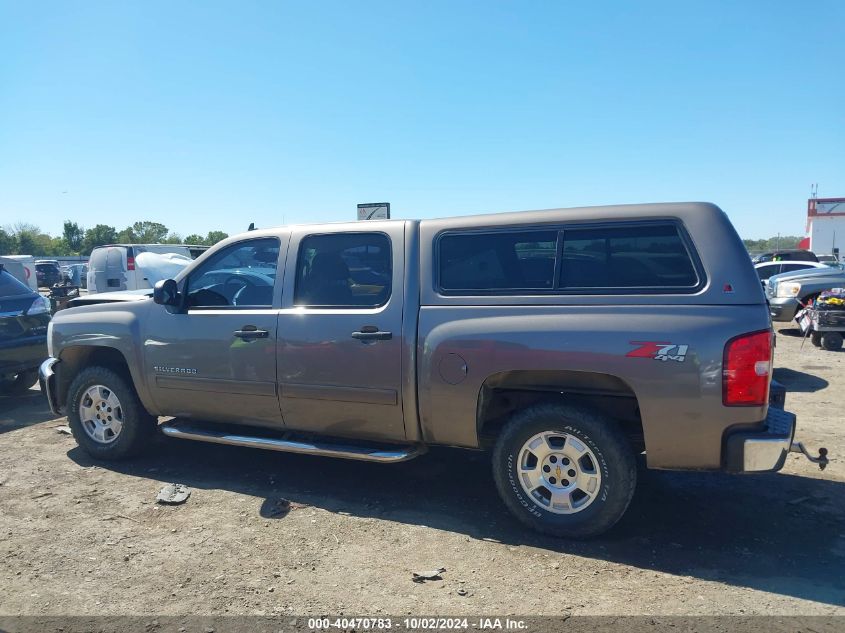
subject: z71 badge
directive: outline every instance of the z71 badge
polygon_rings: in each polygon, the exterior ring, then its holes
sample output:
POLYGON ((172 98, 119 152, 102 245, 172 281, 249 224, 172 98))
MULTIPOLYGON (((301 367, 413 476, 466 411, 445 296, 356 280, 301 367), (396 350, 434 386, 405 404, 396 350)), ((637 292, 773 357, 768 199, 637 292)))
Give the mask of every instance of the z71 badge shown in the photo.
POLYGON ((684 362, 688 349, 688 345, 684 344, 675 344, 667 342, 653 341, 630 341, 630 344, 638 346, 636 349, 632 350, 626 354, 627 357, 646 358, 662 361, 669 361, 684 362))

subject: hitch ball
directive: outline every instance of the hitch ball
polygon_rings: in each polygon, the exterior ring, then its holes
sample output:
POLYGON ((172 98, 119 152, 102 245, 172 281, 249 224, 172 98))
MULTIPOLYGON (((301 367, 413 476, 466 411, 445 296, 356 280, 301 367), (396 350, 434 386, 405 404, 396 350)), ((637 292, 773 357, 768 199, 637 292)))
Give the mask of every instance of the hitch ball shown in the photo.
POLYGON ((792 442, 790 449, 790 452, 795 452, 803 454, 808 460, 819 465, 820 470, 824 470, 830 461, 827 456, 828 451, 825 447, 819 448, 818 457, 812 456, 805 447, 802 442, 792 442))

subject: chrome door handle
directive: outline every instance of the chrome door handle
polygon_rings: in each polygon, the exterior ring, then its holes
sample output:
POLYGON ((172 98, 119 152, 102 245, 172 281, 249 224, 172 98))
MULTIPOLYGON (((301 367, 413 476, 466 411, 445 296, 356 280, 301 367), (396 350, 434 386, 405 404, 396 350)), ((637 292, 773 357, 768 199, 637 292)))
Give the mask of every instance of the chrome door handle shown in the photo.
POLYGON ((363 341, 386 340, 392 339, 392 332, 386 331, 381 331, 374 328, 373 329, 367 328, 362 328, 362 330, 353 332, 351 336, 355 339, 363 341))
POLYGON ((269 332, 265 330, 260 330, 254 327, 246 326, 244 328, 233 332, 234 336, 243 340, 251 340, 263 338, 268 338, 269 332))

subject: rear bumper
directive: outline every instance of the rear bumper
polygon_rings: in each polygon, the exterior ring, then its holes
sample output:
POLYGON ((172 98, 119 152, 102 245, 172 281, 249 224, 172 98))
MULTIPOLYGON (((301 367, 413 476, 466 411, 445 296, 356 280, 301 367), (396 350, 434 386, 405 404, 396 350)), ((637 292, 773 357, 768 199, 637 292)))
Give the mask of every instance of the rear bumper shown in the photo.
POLYGON ((758 431, 742 431, 731 434, 726 438, 725 469, 729 472, 757 472, 776 471, 782 468, 793 441, 796 424, 796 416, 777 407, 769 406, 764 428, 758 431))
POLYGON ((39 383, 42 393, 44 393, 48 401, 49 406, 52 412, 57 416, 61 416, 62 412, 59 404, 57 386, 58 380, 56 372, 56 366, 60 363, 58 359, 50 357, 42 363, 39 369, 39 383))

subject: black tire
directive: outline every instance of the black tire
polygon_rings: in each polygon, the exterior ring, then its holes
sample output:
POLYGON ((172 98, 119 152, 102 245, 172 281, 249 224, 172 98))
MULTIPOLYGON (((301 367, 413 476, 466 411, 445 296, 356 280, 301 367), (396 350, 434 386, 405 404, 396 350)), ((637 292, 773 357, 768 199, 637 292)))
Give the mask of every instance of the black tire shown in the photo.
POLYGON ((38 382, 38 369, 31 369, 16 374, 13 379, 0 381, 0 395, 17 396, 22 395, 25 393, 38 382))
POLYGON ((148 446, 157 426, 157 419, 146 411, 141 403, 133 386, 113 370, 104 367, 94 366, 85 369, 78 374, 71 384, 68 394, 67 406, 69 426, 79 446, 95 459, 106 460, 120 460, 136 456, 148 446), (95 440, 84 430, 80 414, 80 404, 87 390, 94 385, 101 385, 112 391, 119 401, 123 420, 122 428, 115 439, 108 443, 101 443, 95 440))
POLYGON ((514 414, 499 436, 493 452, 493 474, 499 492, 509 510, 522 522, 535 530, 555 536, 579 539, 594 537, 610 529, 624 514, 633 496, 637 476, 635 454, 615 421, 587 409, 569 405, 552 403, 537 405, 514 414), (594 500, 581 510, 570 514, 561 514, 550 511, 524 490, 518 478, 519 456, 524 444, 535 435, 545 431, 555 431, 573 436, 593 452, 598 463, 596 468, 601 475, 601 482, 594 500))
POLYGON ((824 349, 830 351, 837 351, 841 349, 843 345, 843 338, 841 334, 837 332, 824 332, 821 337, 821 344, 824 349))
POLYGON ((822 338, 821 333, 813 331, 810 335, 810 339, 812 344, 817 347, 821 347, 822 343, 821 340, 822 338))

